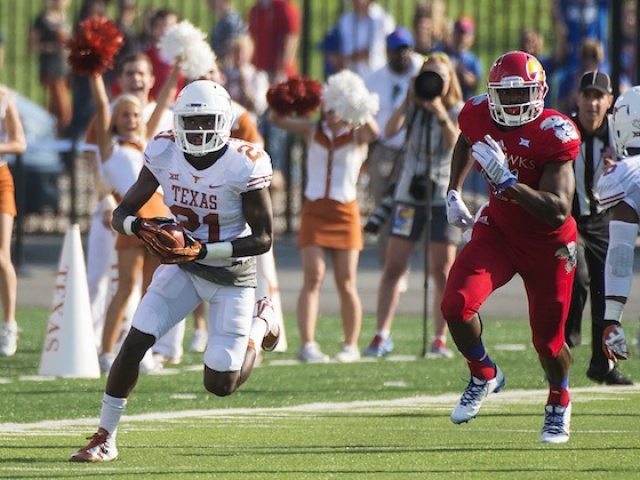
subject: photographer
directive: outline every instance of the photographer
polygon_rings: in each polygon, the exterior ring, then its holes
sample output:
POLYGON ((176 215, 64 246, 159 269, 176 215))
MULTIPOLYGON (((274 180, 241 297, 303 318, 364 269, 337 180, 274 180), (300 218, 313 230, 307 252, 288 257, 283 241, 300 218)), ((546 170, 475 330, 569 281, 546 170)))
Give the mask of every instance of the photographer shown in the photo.
MULTIPOLYGON (((431 234, 428 242, 429 272, 435 284, 433 305, 440 304, 448 272, 455 258, 457 244, 460 239, 460 231, 447 224, 445 205, 446 190, 449 179, 450 162, 454 145, 459 133, 457 117, 463 105, 460 85, 451 62, 445 54, 436 53, 426 58, 420 73, 411 84, 405 100, 391 116, 385 127, 385 135, 392 136, 405 126, 408 130, 404 154, 403 166, 395 193, 386 258, 378 291, 376 336, 363 354, 378 357, 390 353, 393 349, 390 333, 394 315, 399 301, 399 282, 408 265, 413 249, 419 241, 429 217, 426 210, 426 195, 431 192, 430 204, 431 234)), ((434 357, 452 356, 451 351, 446 348, 447 327, 438 307, 434 310, 435 330, 430 353, 434 357)))

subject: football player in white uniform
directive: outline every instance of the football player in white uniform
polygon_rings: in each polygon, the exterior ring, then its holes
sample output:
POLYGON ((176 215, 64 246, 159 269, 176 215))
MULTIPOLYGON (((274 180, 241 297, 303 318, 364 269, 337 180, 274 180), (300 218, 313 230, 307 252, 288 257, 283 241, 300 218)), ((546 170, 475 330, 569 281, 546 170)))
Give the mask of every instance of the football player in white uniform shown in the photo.
POLYGON ((209 80, 199 80, 186 86, 177 97, 174 109, 174 130, 157 135, 145 149, 145 164, 138 179, 114 212, 113 227, 125 235, 137 235, 162 257, 162 265, 157 269, 152 281, 135 314, 132 327, 110 371, 103 399, 99 428, 87 445, 71 455, 70 460, 80 462, 112 461, 117 458, 116 431, 130 394, 137 382, 139 362, 155 341, 186 316, 203 300, 209 303, 209 336, 204 358, 204 385, 207 390, 218 396, 226 396, 236 391, 250 376, 256 356, 255 343, 260 341, 264 351, 275 349, 280 333, 269 299, 255 300, 256 272, 255 256, 268 251, 272 244, 272 207, 268 188, 272 173, 270 158, 264 150, 250 143, 229 138, 233 118, 229 94, 223 87, 209 80), (155 239, 163 233, 159 226, 169 219, 142 219, 133 214, 162 185, 165 202, 185 231, 185 247, 177 248, 164 247, 155 239))
POLYGON ((597 183, 600 204, 611 210, 611 220, 609 226, 609 239, 605 267, 605 330, 603 334, 603 347, 608 357, 614 361, 628 359, 629 353, 624 332, 621 325, 624 307, 630 293, 633 275, 634 250, 640 221, 640 86, 636 86, 624 92, 616 101, 613 110, 613 128, 617 155, 623 159, 610 165, 597 183))

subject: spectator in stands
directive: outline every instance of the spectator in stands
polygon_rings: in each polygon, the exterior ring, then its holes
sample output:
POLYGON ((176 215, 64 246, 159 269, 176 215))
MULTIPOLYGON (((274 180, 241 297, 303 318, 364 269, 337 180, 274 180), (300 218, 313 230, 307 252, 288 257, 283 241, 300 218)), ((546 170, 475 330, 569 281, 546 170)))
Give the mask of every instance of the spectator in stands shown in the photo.
POLYGON ((637 19, 636 2, 628 1, 624 3, 623 16, 623 22, 621 30, 622 38, 621 64, 622 68, 622 73, 620 79, 620 93, 622 93, 631 86, 636 85, 638 80, 636 72, 636 47, 637 25, 637 19))
POLYGON ((341 54, 338 69, 347 68, 364 77, 369 73, 382 67, 386 61, 386 36, 392 32, 395 27, 395 22, 392 16, 373 0, 352 0, 352 11, 344 12, 338 20, 338 27, 341 45, 341 54))
POLYGON ((13 223, 17 213, 14 182, 7 162, 1 159, 6 154, 16 154, 23 153, 26 149, 26 141, 23 127, 11 92, 0 84, 0 303, 3 313, 3 321, 0 333, 0 356, 12 356, 17 351, 18 329, 16 317, 17 277, 11 257, 11 240, 13 232, 13 223))
POLYGON ((340 67, 340 54, 342 46, 342 43, 339 29, 337 24, 333 24, 326 32, 322 40, 318 45, 318 47, 323 56, 323 71, 325 80, 331 75, 338 72, 340 67))
POLYGON ((446 11, 446 3, 442 0, 425 0, 416 5, 413 21, 414 50, 421 55, 427 55, 433 51, 444 51, 446 48, 447 34, 449 30, 446 11))
POLYGON ((452 357, 453 353, 447 347, 447 324, 439 308, 450 268, 455 260, 457 245, 461 240, 461 232, 447 222, 445 203, 453 150, 460 131, 457 118, 463 106, 461 89, 452 63, 446 54, 437 52, 428 56, 421 69, 421 75, 416 77, 402 103, 391 115, 385 126, 385 135, 391 136, 403 129, 407 129, 406 146, 403 152, 402 166, 394 196, 393 210, 391 216, 391 227, 384 266, 378 290, 376 334, 364 354, 377 357, 390 353, 394 347, 391 337, 391 329, 400 296, 399 282, 407 269, 412 252, 418 244, 427 226, 430 233, 424 254, 429 256, 428 270, 423 273, 432 277, 434 285, 433 300, 434 334, 429 355, 433 357, 452 357), (425 78, 439 78, 440 84, 420 82, 425 78))
POLYGON ((142 12, 141 17, 141 28, 138 41, 139 46, 141 51, 146 51, 154 45, 153 41, 152 28, 153 19, 156 13, 157 9, 151 6, 152 5, 147 5, 142 12))
MULTIPOLYGON (((271 84, 282 82, 298 74, 296 59, 298 50, 301 23, 299 10, 295 3, 285 0, 257 0, 249 11, 248 22, 249 33, 255 46, 255 50, 252 61, 257 69, 267 72, 271 84)), ((258 121, 261 132, 265 140, 266 148, 273 162, 274 178, 286 178, 287 135, 285 131, 270 124, 265 115, 258 121)), ((278 185, 276 181, 271 184, 274 190, 284 187, 284 182, 278 185)))
POLYGON ((471 17, 463 16, 457 19, 453 27, 453 32, 447 46, 446 52, 454 64, 456 71, 462 90, 464 101, 474 95, 479 82, 482 76, 482 64, 479 58, 470 51, 475 39, 475 22, 471 17))
POLYGON ((58 135, 62 137, 71 121, 72 115, 71 97, 68 82, 69 68, 67 64, 67 57, 65 43, 70 37, 71 27, 67 13, 70 0, 47 0, 44 8, 37 16, 31 26, 29 34, 29 50, 38 55, 39 63, 39 79, 46 92, 48 111, 56 118, 58 135))
MULTIPOLYGON (((178 14, 174 11, 168 8, 163 8, 156 11, 151 21, 151 44, 144 52, 150 59, 153 66, 153 73, 155 78, 155 82, 151 90, 150 94, 152 98, 156 98, 169 76, 173 66, 171 61, 162 57, 159 50, 158 43, 164 34, 177 24, 179 20, 178 14)), ((184 85, 184 78, 181 74, 178 80, 178 92, 184 85)))
POLYGON ((249 33, 256 47, 253 58, 253 63, 259 69, 268 72, 270 83, 278 83, 297 75, 297 69, 296 58, 298 50, 300 31, 300 13, 296 4, 287 0, 257 0, 250 10, 248 25, 249 33))
MULTIPOLYGON (((369 178, 369 192, 374 210, 365 227, 365 231, 378 234, 377 246, 381 267, 384 263, 388 234, 388 217, 391 212, 391 205, 396 182, 402 166, 402 151, 405 144, 405 129, 403 128, 390 137, 382 130, 378 139, 370 147, 366 167, 369 178)), ((410 83, 422 66, 424 58, 413 51, 414 41, 409 31, 403 27, 397 27, 394 31, 387 36, 387 61, 384 66, 365 77, 365 83, 370 92, 377 94, 380 100, 380 107, 375 117, 377 123, 382 129, 393 113, 405 100, 410 83)))
POLYGON ((559 55, 559 49, 557 46, 552 53, 548 54, 544 53, 545 44, 543 35, 537 31, 532 29, 525 29, 520 33, 519 50, 524 51, 534 56, 542 63, 548 78, 553 75, 560 60, 559 55))
POLYGON ((583 74, 589 71, 602 71, 604 58, 604 48, 601 42, 595 39, 585 39, 581 44, 579 60, 580 62, 577 70, 567 66, 559 73, 556 103, 557 108, 561 113, 569 114, 575 110, 580 80, 583 74))
POLYGON ((225 86, 232 99, 239 103, 249 111, 256 122, 265 112, 267 108, 266 95, 269 85, 269 80, 266 72, 258 69, 251 61, 253 57, 255 48, 253 41, 249 35, 243 34, 237 36, 229 43, 227 51, 223 61, 224 66, 225 86))
MULTIPOLYGON (((140 51, 139 36, 135 23, 138 15, 138 9, 137 0, 118 0, 118 9, 115 23, 117 27, 121 32, 124 39, 124 43, 114 60, 114 65, 118 65, 122 59, 140 51)), ((120 91, 119 85, 115 85, 117 82, 117 73, 115 68, 106 71, 104 77, 108 90, 112 96, 116 96, 120 91)))
MULTIPOLYGON (((558 38, 558 45, 563 46, 562 64, 570 71, 576 72, 580 67, 580 52, 582 48, 583 41, 588 39, 596 41, 603 45, 609 45, 608 23, 610 18, 609 13, 609 0, 554 0, 552 9, 555 31, 558 38)), ((602 65, 602 70, 608 71, 606 52, 603 52, 602 65)), ((576 81, 580 78, 578 74, 576 81)))
POLYGON ((216 24, 212 27, 209 38, 210 44, 217 57, 221 59, 224 58, 230 43, 239 35, 248 33, 247 25, 238 12, 234 9, 232 0, 208 0, 209 7, 215 14, 217 18, 216 24))
MULTIPOLYGON (((95 106, 91 95, 88 77, 84 75, 76 75, 70 71, 72 94, 72 117, 71 122, 65 131, 63 136, 73 139, 78 139, 85 134, 88 125, 95 112, 95 106)), ((74 31, 77 31, 83 21, 94 16, 106 16, 107 10, 107 0, 83 0, 76 20, 74 24, 74 31)), ((72 165, 73 159, 70 158, 71 152, 65 152, 66 159, 65 160, 68 165, 72 165)))

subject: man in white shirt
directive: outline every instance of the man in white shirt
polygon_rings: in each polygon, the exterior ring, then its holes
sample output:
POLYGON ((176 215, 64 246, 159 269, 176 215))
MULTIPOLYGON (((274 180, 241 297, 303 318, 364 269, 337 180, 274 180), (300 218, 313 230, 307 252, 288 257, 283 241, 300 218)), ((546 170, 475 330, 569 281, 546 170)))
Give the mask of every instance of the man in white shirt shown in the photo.
MULTIPOLYGON (((405 27, 398 27, 386 37, 387 53, 387 62, 380 68, 365 77, 365 83, 370 92, 378 94, 380 102, 380 108, 375 119, 380 128, 380 136, 376 142, 371 145, 367 165, 367 169, 370 180, 369 186, 374 212, 365 226, 365 230, 371 233, 381 232, 378 244, 379 260, 383 263, 387 237, 386 229, 382 228, 386 222, 384 215, 384 207, 381 203, 385 192, 393 183, 392 172, 394 168, 394 164, 400 161, 400 153, 405 140, 405 128, 401 129, 396 135, 388 138, 384 135, 384 128, 390 116, 400 105, 406 96, 408 87, 421 68, 423 61, 423 57, 413 51, 414 42, 410 32, 405 27)), ((399 172, 397 166, 394 171, 399 172)))

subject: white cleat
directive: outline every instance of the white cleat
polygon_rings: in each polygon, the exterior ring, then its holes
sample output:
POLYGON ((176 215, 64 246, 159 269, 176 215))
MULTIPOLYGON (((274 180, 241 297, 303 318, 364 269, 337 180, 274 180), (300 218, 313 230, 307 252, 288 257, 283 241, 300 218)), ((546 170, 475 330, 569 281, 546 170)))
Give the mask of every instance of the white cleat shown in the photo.
POLYGON ((484 381, 472 376, 458 403, 454 408, 451 414, 451 421, 456 424, 466 423, 476 417, 485 398, 492 393, 497 393, 505 386, 505 379, 501 370, 496 365, 496 376, 488 381, 484 381))
POLYGON ((571 407, 570 403, 566 408, 558 405, 545 405, 545 416, 544 425, 542 429, 542 434, 540 440, 543 443, 549 443, 556 444, 568 442, 570 433, 571 407))

